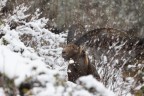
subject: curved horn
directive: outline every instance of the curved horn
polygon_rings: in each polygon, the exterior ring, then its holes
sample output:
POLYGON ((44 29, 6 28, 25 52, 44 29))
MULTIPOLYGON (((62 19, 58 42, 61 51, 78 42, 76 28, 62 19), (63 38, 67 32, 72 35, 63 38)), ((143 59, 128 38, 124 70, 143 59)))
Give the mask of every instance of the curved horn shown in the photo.
POLYGON ((83 25, 79 24, 75 24, 71 26, 70 25, 67 39, 67 44, 73 42, 74 42, 80 37, 80 33, 81 35, 84 31, 85 33, 85 29, 83 25))
POLYGON ((80 45, 87 41, 88 39, 89 41, 92 37, 97 35, 101 30, 102 29, 95 29, 90 31, 89 31, 83 35, 78 39, 74 42, 75 44, 79 46, 80 45))
POLYGON ((74 38, 75 30, 76 30, 76 26, 72 26, 74 25, 70 26, 70 28, 68 30, 67 43, 67 44, 71 42, 73 42, 74 38))
MULTIPOLYGON (((98 28, 100 29, 95 29, 87 32, 74 42, 75 44, 79 46, 80 45, 87 41, 93 40, 92 39, 92 37, 97 36, 99 36, 101 33, 101 35, 106 33, 109 32, 114 32, 115 30, 115 33, 120 32, 120 31, 112 28, 98 28)), ((123 32, 121 32, 121 33, 122 33, 123 32)))

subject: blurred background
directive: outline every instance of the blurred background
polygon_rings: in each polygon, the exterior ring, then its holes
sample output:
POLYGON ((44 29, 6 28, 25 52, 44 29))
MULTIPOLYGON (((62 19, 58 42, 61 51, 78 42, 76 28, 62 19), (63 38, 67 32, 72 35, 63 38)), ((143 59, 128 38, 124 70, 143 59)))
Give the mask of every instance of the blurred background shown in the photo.
POLYGON ((44 17, 49 18, 49 21, 47 25, 47 28, 54 30, 54 32, 58 33, 66 30, 72 25, 76 25, 77 28, 80 28, 81 32, 94 29, 96 28, 107 27, 113 28, 117 29, 132 32, 130 33, 134 32, 136 36, 143 37, 144 35, 144 31, 143 33, 144 27, 144 1, 142 0, 93 0, 8 0, 7 5, 3 8, 2 12, 6 13, 7 12, 13 12, 14 7, 20 4, 24 3, 25 5, 30 7, 30 9, 26 12, 32 15, 39 7, 39 12, 43 13, 39 16, 39 18, 44 17))

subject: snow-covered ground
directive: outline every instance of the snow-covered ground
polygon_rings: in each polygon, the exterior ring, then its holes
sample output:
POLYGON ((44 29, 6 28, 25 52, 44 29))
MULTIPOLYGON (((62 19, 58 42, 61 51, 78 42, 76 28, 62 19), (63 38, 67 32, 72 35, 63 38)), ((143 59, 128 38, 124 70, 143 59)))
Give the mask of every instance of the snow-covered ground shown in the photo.
MULTIPOLYGON (((31 86, 33 86, 31 90, 28 91, 31 91, 25 94, 31 94, 34 96, 94 96, 92 95, 101 96, 115 96, 113 92, 104 87, 104 85, 96 80, 91 76, 87 76, 79 78, 80 79, 76 82, 79 84, 75 84, 71 82, 67 81, 67 62, 64 62, 63 58, 61 56, 62 47, 59 46, 65 42, 66 36, 65 32, 58 35, 53 33, 52 33, 48 30, 44 28, 45 24, 47 23, 48 19, 42 18, 39 19, 37 18, 39 14, 37 11, 28 23, 23 20, 24 19, 30 15, 25 15, 24 12, 28 9, 22 5, 20 6, 19 6, 14 10, 15 14, 11 16, 9 16, 5 19, 3 21, 4 23, 0 25, 0 34, 4 34, 3 35, 0 39, 0 73, 1 73, 8 77, 9 79, 14 80, 14 83, 18 88, 21 83, 28 81, 38 82, 39 85, 34 84, 31 86), (11 30, 9 26, 11 22, 16 22, 21 23, 23 24, 18 25, 16 28, 11 30), (95 92, 90 92, 90 88, 95 90, 95 92), (25 36, 30 39, 29 40, 24 38, 23 36, 25 36)), ((5 92, 3 87, 0 87, 0 96, 5 96, 5 92)), ((16 94, 19 96, 19 93, 16 94)))

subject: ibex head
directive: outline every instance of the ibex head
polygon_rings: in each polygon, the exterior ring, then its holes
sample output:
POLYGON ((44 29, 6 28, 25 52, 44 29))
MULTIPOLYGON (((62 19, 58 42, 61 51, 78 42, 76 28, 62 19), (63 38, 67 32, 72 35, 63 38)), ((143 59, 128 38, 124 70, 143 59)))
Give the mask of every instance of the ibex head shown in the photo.
POLYGON ((78 53, 79 55, 80 47, 74 44, 75 43, 71 43, 67 45, 66 45, 63 50, 62 53, 62 57, 66 60, 70 60, 70 58, 75 58, 75 55, 76 57, 78 53))
POLYGON ((74 36, 75 38, 78 32, 79 31, 84 28, 81 27, 83 26, 79 26, 79 29, 78 27, 77 29, 78 25, 72 25, 69 29, 69 30, 67 38, 67 44, 68 45, 64 46, 62 53, 62 57, 66 60, 70 60, 71 57, 72 59, 77 57, 76 56, 80 53, 82 49, 81 49, 80 45, 79 45, 74 42, 77 42, 77 40, 74 40, 74 36))

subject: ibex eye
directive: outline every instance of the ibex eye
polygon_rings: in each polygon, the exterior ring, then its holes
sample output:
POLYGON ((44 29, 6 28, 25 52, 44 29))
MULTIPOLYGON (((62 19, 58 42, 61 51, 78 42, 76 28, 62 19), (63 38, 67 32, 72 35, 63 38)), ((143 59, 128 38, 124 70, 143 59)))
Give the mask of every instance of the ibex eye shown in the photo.
POLYGON ((62 54, 65 54, 67 52, 63 51, 62 50, 62 54))
POLYGON ((73 49, 75 49, 75 46, 72 46, 73 49))

